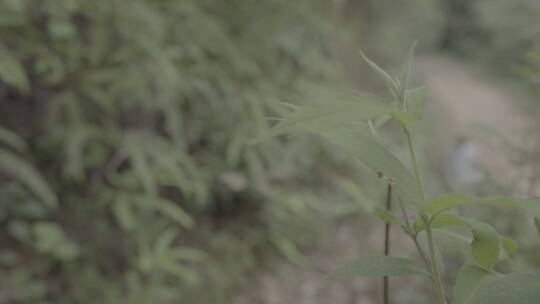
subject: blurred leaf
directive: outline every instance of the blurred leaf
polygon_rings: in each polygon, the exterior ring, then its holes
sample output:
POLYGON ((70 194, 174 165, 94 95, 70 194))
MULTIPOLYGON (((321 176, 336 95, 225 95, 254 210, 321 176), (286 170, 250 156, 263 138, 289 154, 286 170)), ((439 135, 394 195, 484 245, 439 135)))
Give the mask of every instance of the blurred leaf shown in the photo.
POLYGON ((148 194, 152 195, 156 195, 158 191, 157 188, 157 184, 152 172, 153 171, 146 154, 144 150, 144 145, 149 144, 144 142, 143 140, 139 140, 133 133, 127 137, 126 141, 126 152, 128 155, 134 170, 143 188, 148 194))
POLYGON ((28 92, 30 88, 29 81, 23 66, 5 45, 0 41, 0 79, 24 93, 28 92))
POLYGON ((430 276, 426 271, 409 259, 399 257, 385 256, 372 256, 344 265, 329 275, 334 276, 365 276, 372 277, 395 276, 417 275, 430 276))
POLYGON ((403 127, 408 128, 412 128, 416 122, 416 118, 410 114, 405 112, 399 111, 394 111, 392 114, 392 118, 398 123, 402 125, 403 127))
POLYGON ((18 152, 23 152, 27 150, 27 145, 23 138, 22 138, 17 134, 8 129, 1 127, 0 128, 0 143, 3 143, 7 145, 11 148, 18 152))
POLYGON ((524 273, 514 273, 512 274, 497 276, 490 276, 488 280, 484 280, 470 300, 464 303, 471 304, 489 304, 540 303, 540 274, 524 273))
POLYGON ((289 239, 285 237, 281 236, 276 236, 273 238, 273 242, 279 250, 281 254, 283 254, 288 260, 297 265, 305 267, 306 265, 306 259, 304 255, 300 252, 295 244, 289 239))
POLYGON ((499 206, 512 207, 516 208, 521 206, 519 201, 514 199, 506 198, 476 198, 459 193, 455 193, 451 194, 445 194, 435 198, 427 200, 422 206, 421 210, 424 213, 432 216, 452 208, 468 205, 488 205, 499 206))
POLYGON ((352 155, 358 157, 360 161, 369 168, 376 172, 380 172, 386 176, 392 178, 395 184, 395 189, 404 203, 417 206, 422 201, 420 192, 414 178, 397 157, 392 154, 389 150, 373 139, 368 135, 347 130, 341 130, 333 132, 326 132, 321 135, 329 141, 352 155))
POLYGON ((378 206, 374 208, 374 215, 385 222, 391 224, 395 224, 399 223, 399 221, 397 217, 393 214, 387 210, 378 206))
POLYGON ((417 45, 417 41, 415 41, 411 46, 409 49, 401 74, 400 79, 402 86, 403 89, 407 89, 410 82, 410 79, 412 70, 412 66, 414 58, 415 50, 417 45))
POLYGON ((471 225, 471 229, 473 236, 473 241, 471 244, 472 256, 476 263, 477 263, 485 269, 489 270, 496 264, 499 256, 499 252, 500 248, 497 233, 494 228, 487 224, 483 223, 476 223, 471 225))
POLYGON ((76 244, 74 243, 66 237, 62 228, 57 224, 50 222, 38 222, 32 225, 35 238, 35 245, 38 250, 44 253, 50 254, 60 259, 69 260, 74 258, 79 254, 79 250, 76 244))
POLYGON ((155 198, 155 207, 164 215, 174 220, 186 228, 192 228, 194 224, 192 217, 187 213, 178 205, 166 199, 162 198, 155 198))
POLYGON ((38 171, 27 162, 16 155, 4 150, 0 149, 0 170, 4 173, 14 178, 26 186, 39 198, 50 207, 56 207, 58 203, 56 195, 45 180, 38 171))
POLYGON ((119 195, 119 197, 113 202, 112 209, 114 215, 116 219, 119 223, 122 228, 128 231, 134 229, 137 223, 132 204, 129 201, 129 197, 124 195, 119 195))
POLYGON ((388 114, 390 110, 382 98, 361 92, 348 92, 325 96, 326 100, 310 104, 300 108, 286 117, 273 128, 270 134, 273 136, 285 133, 292 132, 305 131, 318 133, 342 127, 347 124, 369 119, 382 114, 388 114))
POLYGON ((399 91, 400 86, 399 85, 396 81, 396 80, 391 77, 387 72, 380 67, 374 62, 369 59, 364 53, 360 51, 360 55, 364 60, 372 69, 374 71, 387 83, 392 86, 392 87, 396 92, 399 91))
POLYGON ((470 304, 475 295, 484 282, 494 276, 493 274, 480 267, 472 265, 473 266, 466 266, 460 270, 457 276, 456 283, 453 290, 454 300, 454 304, 470 304))
POLYGON ((408 113, 412 116, 415 121, 421 120, 424 114, 426 105, 426 90, 425 86, 420 88, 406 90, 405 95, 405 107, 408 113))

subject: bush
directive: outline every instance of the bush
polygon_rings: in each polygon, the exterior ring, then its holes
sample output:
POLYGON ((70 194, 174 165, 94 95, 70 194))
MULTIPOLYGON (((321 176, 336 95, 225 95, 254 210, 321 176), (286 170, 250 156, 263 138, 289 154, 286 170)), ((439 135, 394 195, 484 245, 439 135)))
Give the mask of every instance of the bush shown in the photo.
POLYGON ((313 185, 323 185, 316 172, 331 168, 332 158, 322 147, 307 149, 305 143, 274 140, 261 146, 249 146, 250 139, 267 130, 266 116, 280 116, 287 108, 279 101, 302 100, 315 85, 330 84, 338 78, 333 60, 332 29, 321 13, 325 7, 315 1, 229 1, 71 0, 25 1, 1 0, 0 5, 0 145, 0 192, 2 200, 0 239, 4 248, 0 257, 0 303, 88 303, 163 303, 168 302, 221 303, 269 244, 290 258, 300 260, 296 244, 321 216, 313 185))

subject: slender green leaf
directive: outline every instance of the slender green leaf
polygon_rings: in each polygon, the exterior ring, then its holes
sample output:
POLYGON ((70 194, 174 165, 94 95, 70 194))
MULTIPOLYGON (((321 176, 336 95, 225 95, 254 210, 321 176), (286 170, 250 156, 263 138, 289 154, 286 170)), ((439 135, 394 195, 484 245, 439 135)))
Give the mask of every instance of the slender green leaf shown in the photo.
POLYGON ((30 86, 29 81, 23 66, 4 44, 0 42, 0 79, 6 83, 18 89, 22 92, 28 92, 30 86))
POLYGON ((180 224, 186 228, 192 228, 194 224, 194 221, 190 215, 186 212, 179 206, 171 201, 163 198, 155 198, 155 205, 156 209, 160 211, 164 215, 169 217, 180 224))
POLYGON ((376 172, 381 173, 388 177, 392 178, 395 184, 394 188, 397 192, 404 203, 417 206, 421 200, 420 191, 414 178, 397 157, 386 148, 368 135, 348 130, 341 130, 333 132, 326 132, 321 135, 330 142, 342 148, 347 152, 357 157, 369 168, 376 172))
POLYGON ((408 113, 413 117, 415 121, 421 120, 424 114, 426 105, 426 90, 425 86, 420 88, 410 89, 406 90, 405 95, 405 107, 408 113))
POLYGON ((126 152, 129 156, 130 162, 137 177, 141 184, 143 189, 149 194, 156 195, 158 191, 158 186, 154 176, 149 161, 148 157, 144 150, 144 141, 139 139, 136 134, 129 134, 126 138, 125 146, 126 152))
POLYGON ((401 82, 403 86, 403 90, 407 88, 409 84, 412 70, 412 65, 414 57, 415 51, 417 45, 417 41, 415 41, 411 46, 408 52, 400 77, 401 82))
POLYGON ((380 115, 390 113, 390 108, 384 102, 382 98, 361 92, 344 92, 325 96, 324 101, 312 103, 296 110, 286 117, 273 128, 268 135, 273 136, 285 133, 312 132, 318 133, 338 128, 351 123, 356 123, 370 119, 380 115))
POLYGON ((430 276, 426 271, 409 259, 405 258, 388 256, 371 256, 343 266, 341 267, 331 274, 331 276, 364 276, 371 277, 394 276, 421 275, 430 276))
POLYGON ((364 53, 360 51, 360 54, 364 60, 372 69, 374 71, 388 84, 392 86, 392 87, 395 91, 399 91, 400 86, 399 86, 398 82, 389 75, 385 70, 380 67, 374 62, 369 59, 364 53))
POLYGON ((27 149, 27 145, 23 138, 22 138, 17 134, 8 129, 0 127, 0 143, 6 144, 7 145, 11 148, 19 152, 23 152, 27 149))
POLYGON ((5 150, 0 150, 0 171, 14 178, 22 183, 27 187, 39 198, 50 207, 55 207, 59 204, 56 195, 47 182, 37 170, 26 161, 18 156, 5 150))
POLYGON ((465 204, 472 201, 472 197, 459 193, 454 193, 452 194, 446 194, 427 200, 422 206, 421 211, 428 215, 432 215, 452 208, 458 206, 465 204))
POLYGON ((514 199, 506 198, 476 198, 462 194, 458 193, 452 194, 446 194, 426 201, 421 208, 422 212, 428 215, 432 216, 447 210, 457 207, 467 205, 486 205, 501 206, 512 207, 516 208, 521 206, 519 201, 514 199))

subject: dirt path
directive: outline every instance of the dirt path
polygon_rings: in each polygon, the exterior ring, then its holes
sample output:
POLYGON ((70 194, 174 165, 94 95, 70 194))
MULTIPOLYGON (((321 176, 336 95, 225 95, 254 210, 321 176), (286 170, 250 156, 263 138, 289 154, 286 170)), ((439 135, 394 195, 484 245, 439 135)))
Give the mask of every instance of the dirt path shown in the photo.
POLYGON ((531 132, 534 120, 524 111, 522 98, 489 80, 486 74, 448 57, 422 57, 416 64, 418 75, 427 88, 430 96, 430 113, 438 129, 440 152, 446 164, 444 171, 453 191, 481 191, 482 185, 487 179, 492 184, 511 185, 510 188, 495 194, 530 195, 529 177, 523 175, 525 169, 516 165, 516 159, 520 157, 520 149, 527 148, 531 143, 526 134, 531 132), (514 193, 504 192, 510 190, 514 193))
POLYGON ((451 120, 454 131, 459 133, 468 132, 466 129, 477 126, 485 126, 507 135, 520 133, 528 125, 529 120, 520 107, 520 101, 503 89, 483 79, 481 74, 452 59, 445 57, 422 57, 417 63, 418 74, 430 93, 431 100, 441 113, 447 116, 451 120))
MULTIPOLYGON (((346 262, 367 255, 380 254, 382 229, 380 222, 361 216, 340 224, 308 254, 309 266, 302 268, 285 263, 270 273, 260 273, 254 276, 247 291, 235 299, 231 304, 369 304, 380 303, 379 296, 380 281, 348 278, 340 281, 326 279, 323 274, 346 262)), ((483 125, 494 130, 511 135, 520 134, 528 121, 525 114, 520 111, 517 101, 503 90, 484 80, 477 74, 471 71, 461 63, 442 57, 425 57, 417 61, 418 74, 428 88, 432 105, 432 112, 442 113, 442 129, 447 131, 441 136, 453 138, 469 134, 473 125, 483 125)), ((430 294, 421 293, 421 283, 415 279, 392 279, 394 303, 429 303, 430 294)), ((413 252, 411 244, 403 238, 395 237, 393 247, 401 249, 400 255, 407 255, 413 252)), ((400 234, 396 228, 394 235, 400 234)))

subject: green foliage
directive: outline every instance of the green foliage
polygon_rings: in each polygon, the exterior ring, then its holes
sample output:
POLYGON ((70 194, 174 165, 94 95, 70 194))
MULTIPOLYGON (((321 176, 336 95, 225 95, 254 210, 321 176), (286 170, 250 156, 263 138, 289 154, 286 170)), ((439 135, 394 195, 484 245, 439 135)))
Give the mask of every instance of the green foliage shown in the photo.
MULTIPOLYGON (((300 256, 297 246, 307 239, 324 209, 310 187, 321 182, 312 172, 333 167, 332 154, 311 144, 273 140, 257 147, 249 144, 252 138, 268 132, 267 116, 280 116, 287 111, 284 101, 310 99, 308 92, 319 85, 332 86, 338 78, 333 60, 335 36, 324 13, 323 1, 251 1, 49 0, 0 0, 0 195, 2 200, 0 241, 9 240, 0 265, 0 303, 26 302, 87 303, 89 298, 98 303, 163 303, 167 302, 224 303, 263 249, 273 248, 292 259, 300 256), (290 151, 302 153, 292 157, 290 151)), ((380 111, 379 102, 372 111, 380 111)))
POLYGON ((511 303, 533 303, 537 301, 540 296, 539 290, 540 282, 540 277, 535 274, 516 273, 505 275, 498 274, 490 272, 475 266, 466 266, 459 273, 454 291, 455 304, 481 304, 494 303, 498 304, 511 303))
POLYGON ((480 267, 472 265, 473 266, 465 266, 458 274, 453 292, 454 300, 456 304, 462 304, 471 303, 471 300, 474 296, 482 284, 483 281, 490 276, 490 272, 480 267))
MULTIPOLYGON (((437 294, 439 304, 448 303, 440 269, 441 263, 433 235, 433 230, 454 227, 464 228, 470 233, 471 239, 465 238, 469 244, 472 264, 465 267, 458 276, 454 291, 454 303, 532 303, 540 301, 540 296, 537 288, 540 281, 537 274, 515 273, 504 275, 493 270, 499 259, 509 259, 517 250, 518 246, 516 242, 510 239, 500 237, 492 226, 478 220, 452 214, 451 210, 458 207, 471 206, 500 206, 535 210, 538 206, 538 199, 519 200, 508 198, 478 198, 460 194, 444 194, 432 199, 425 199, 425 196, 413 139, 414 123, 421 118, 425 104, 425 93, 421 90, 410 90, 402 85, 409 83, 408 76, 394 79, 392 76, 362 54, 367 63, 387 85, 394 100, 388 102, 372 98, 368 100, 382 103, 380 107, 387 106, 389 111, 379 113, 371 111, 372 105, 367 106, 364 115, 357 116, 357 120, 368 120, 366 124, 344 125, 350 120, 355 120, 347 115, 340 115, 343 125, 325 124, 323 128, 312 128, 310 115, 303 115, 311 110, 306 107, 297 109, 291 115, 295 120, 295 124, 290 126, 289 132, 307 131, 321 136, 350 155, 357 158, 384 179, 390 189, 394 188, 402 215, 400 219, 381 207, 372 207, 373 214, 389 224, 399 223, 405 233, 413 240, 426 267, 425 271, 419 269, 411 260, 387 256, 370 258, 346 265, 336 271, 337 275, 380 276, 409 275, 427 273, 433 280, 437 294), (383 115, 391 115, 392 121, 400 126, 408 143, 412 167, 412 174, 405 164, 380 143, 373 122, 383 115), (419 244, 418 235, 425 232, 428 244, 427 255, 419 244), (415 212, 418 220, 412 224, 405 207, 415 212)), ((351 107, 350 112, 357 112, 363 105, 364 100, 358 100, 356 105, 351 107)), ((401 75, 408 75, 413 57, 409 54, 405 65, 407 72, 401 75)), ((317 119, 323 122, 326 118, 324 113, 318 113, 317 119)), ((344 113, 348 112, 339 101, 337 108, 344 113)), ((333 119, 334 111, 330 110, 324 112, 333 119)), ((328 100, 329 108, 333 101, 328 100)))

